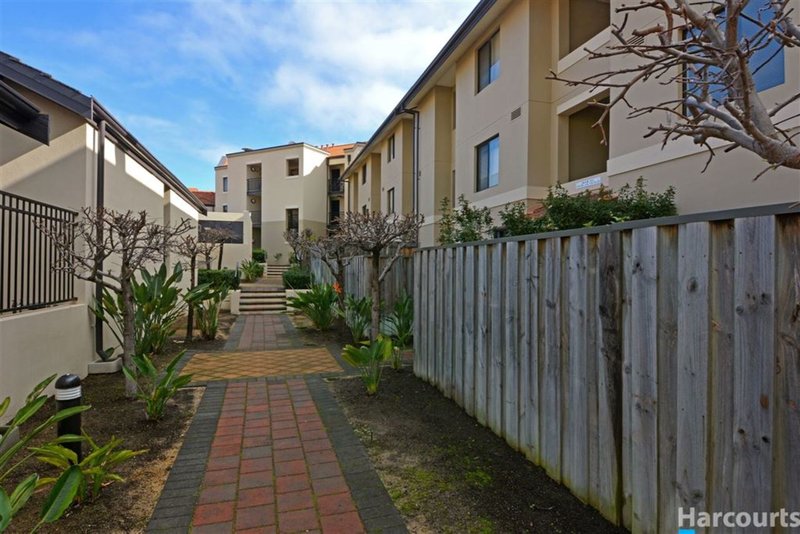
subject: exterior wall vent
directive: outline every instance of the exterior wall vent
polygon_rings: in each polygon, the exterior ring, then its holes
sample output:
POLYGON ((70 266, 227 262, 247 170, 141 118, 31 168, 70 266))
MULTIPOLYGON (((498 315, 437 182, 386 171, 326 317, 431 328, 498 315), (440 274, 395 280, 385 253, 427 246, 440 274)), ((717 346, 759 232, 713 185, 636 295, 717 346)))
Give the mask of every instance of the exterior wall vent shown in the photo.
POLYGON ((520 117, 521 115, 521 107, 519 107, 517 108, 511 112, 511 120, 514 120, 520 117))

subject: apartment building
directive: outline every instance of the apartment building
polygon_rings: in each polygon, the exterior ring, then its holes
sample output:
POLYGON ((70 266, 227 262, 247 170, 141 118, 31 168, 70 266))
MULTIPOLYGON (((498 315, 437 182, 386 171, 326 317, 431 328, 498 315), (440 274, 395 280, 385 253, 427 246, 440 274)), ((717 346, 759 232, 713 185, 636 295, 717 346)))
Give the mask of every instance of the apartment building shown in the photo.
MULTIPOLYGON (((588 60, 588 50, 599 50, 610 45, 610 25, 622 17, 615 12, 623 0, 562 0, 543 2, 528 0, 482 0, 392 111, 345 172, 350 210, 417 211, 426 217, 420 236, 421 245, 432 245, 437 239, 441 199, 462 196, 476 205, 489 207, 495 215, 509 202, 524 201, 533 209, 551 186, 560 182, 572 193, 603 186, 618 188, 643 176, 651 190, 660 191, 675 185, 678 211, 686 213, 778 203, 800 199, 800 181, 796 170, 776 169, 754 182, 753 178, 766 166, 757 156, 744 150, 721 151, 704 173, 707 151, 684 138, 661 147, 661 137, 643 138, 654 117, 627 119, 627 109, 615 107, 606 126, 610 142, 602 145, 600 130, 592 127, 601 112, 589 102, 606 100, 610 95, 545 79, 551 71, 566 79, 579 79, 611 68, 609 60, 588 60)), ((767 102, 778 102, 800 91, 800 49, 785 49, 756 80, 767 102)), ((654 102, 680 97, 681 86, 653 84, 631 91, 631 103, 654 102)), ((636 13, 628 23, 628 29, 652 23, 636 13)), ((797 116, 783 124, 791 128, 800 126, 797 116)), ((786 116, 799 113, 800 103, 786 116)))
POLYGON ((315 146, 302 142, 294 142, 284 145, 255 149, 246 149, 223 156, 215 170, 215 212, 250 212, 253 229, 252 236, 253 246, 265 249, 273 262, 280 264, 288 263, 291 250, 284 238, 285 230, 301 231, 309 228, 317 235, 324 235, 335 223, 344 208, 345 189, 341 177, 345 168, 353 159, 363 143, 315 146), (280 254, 279 259, 274 259, 276 254, 280 254))

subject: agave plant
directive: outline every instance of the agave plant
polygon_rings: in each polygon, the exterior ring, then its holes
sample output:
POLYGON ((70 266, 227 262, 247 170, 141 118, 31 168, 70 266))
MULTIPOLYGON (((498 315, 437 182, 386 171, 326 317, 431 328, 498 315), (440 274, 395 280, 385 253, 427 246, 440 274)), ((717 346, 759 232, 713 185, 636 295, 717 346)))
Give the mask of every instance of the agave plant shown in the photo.
POLYGON ((260 263, 253 259, 244 261, 240 266, 240 269, 245 282, 252 282, 263 276, 264 272, 264 266, 260 263))
POLYGON ((311 287, 310 291, 304 292, 295 297, 290 297, 288 300, 289 305, 302 313, 311 320, 315 327, 321 330, 328 330, 331 326, 335 317, 335 305, 338 299, 337 295, 332 286, 325 284, 316 284, 311 287))
POLYGON ((359 369, 368 395, 373 395, 377 392, 382 372, 383 363, 390 358, 393 352, 393 345, 391 339, 384 336, 380 336, 375 340, 358 346, 350 345, 345 346, 342 353, 343 359, 349 364, 359 369))
POLYGON ((192 379, 192 375, 178 376, 177 365, 186 351, 182 351, 174 358, 170 362, 161 374, 148 356, 144 354, 134 356, 133 361, 136 369, 122 368, 125 375, 137 384, 137 398, 145 402, 145 413, 148 420, 157 420, 162 419, 167 402, 176 394, 177 390, 187 385, 192 379))
MULTIPOLYGON (((26 463, 35 453, 31 453, 12 464, 11 460, 37 436, 62 420, 88 410, 90 406, 77 406, 61 410, 33 428, 24 433, 16 443, 10 445, 10 436, 20 431, 22 425, 33 417, 44 405, 48 397, 42 394, 46 387, 55 379, 56 375, 52 375, 37 385, 28 396, 24 405, 9 423, 0 438, 0 495, 0 532, 4 532, 9 526, 13 518, 26 504, 36 488, 40 485, 40 478, 35 472, 16 485, 9 494, 2 485, 14 471, 26 463)), ((72 503, 79 489, 81 475, 74 470, 66 470, 55 482, 45 501, 37 528, 46 523, 51 523, 59 518, 72 503)), ((83 436, 65 435, 48 442, 52 445, 82 441, 83 436)), ((0 404, 0 419, 10 407, 10 398, 6 397, 0 404)))
POLYGON ((336 311, 339 316, 343 318, 351 333, 354 342, 358 343, 368 338, 371 321, 371 316, 372 300, 368 296, 358 299, 347 293, 344 303, 344 310, 337 306, 336 311))
POLYGON ((383 321, 382 326, 382 332, 388 336, 395 340, 396 344, 400 349, 404 349, 409 346, 413 333, 413 300, 408 294, 404 293, 396 300, 393 310, 383 321))

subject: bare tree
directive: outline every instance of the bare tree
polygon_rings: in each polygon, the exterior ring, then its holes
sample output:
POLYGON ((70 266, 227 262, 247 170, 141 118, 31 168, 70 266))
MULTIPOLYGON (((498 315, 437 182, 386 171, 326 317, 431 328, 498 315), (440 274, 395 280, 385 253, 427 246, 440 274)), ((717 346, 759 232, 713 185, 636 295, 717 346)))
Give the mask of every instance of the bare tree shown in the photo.
POLYGON ((757 154, 770 164, 764 171, 781 167, 800 169, 800 149, 794 139, 799 133, 792 133, 783 125, 799 116, 798 109, 789 107, 800 100, 800 92, 768 106, 757 91, 754 75, 783 48, 800 46, 800 30, 790 17, 789 0, 768 0, 758 9, 746 9, 749 3, 754 7, 756 0, 711 0, 691 3, 687 0, 643 0, 633 5, 622 5, 616 12, 623 15, 621 23, 612 25, 612 44, 606 49, 589 53, 590 59, 624 60, 625 67, 599 73, 580 80, 563 79, 551 72, 550 79, 610 91, 609 102, 595 104, 605 109, 597 124, 602 131, 604 144, 608 140, 602 124, 614 106, 621 104, 627 107, 629 119, 655 113, 667 119, 650 128, 645 137, 662 134, 664 143, 680 137, 688 137, 709 150, 708 164, 715 154, 709 141, 715 139, 731 144, 729 149, 741 147, 757 154), (650 83, 683 86, 682 95, 676 99, 640 104, 633 103, 632 89, 650 83), (649 21, 657 15, 659 22, 630 30, 627 26, 631 16, 640 16, 649 21))
POLYGON ((319 237, 315 236, 309 228, 300 233, 288 231, 283 235, 302 264, 309 263, 312 256, 318 257, 327 266, 337 285, 337 292, 340 308, 344 310, 345 288, 345 271, 356 251, 338 232, 319 237))
POLYGON ((225 228, 209 227, 199 227, 198 232, 197 246, 199 256, 202 257, 206 269, 212 269, 212 262, 216 253, 218 253, 217 258, 217 269, 222 269, 222 260, 224 248, 224 244, 234 237, 233 231, 225 228))
MULTIPOLYGON (((122 212, 101 208, 85 207, 78 219, 65 227, 51 226, 42 226, 41 230, 52 239, 60 253, 61 263, 55 268, 69 272, 80 279, 97 284, 121 297, 123 303, 122 314, 123 364, 131 368, 135 349, 135 307, 132 282, 137 272, 151 263, 163 261, 166 252, 174 247, 177 240, 192 228, 190 220, 183 220, 174 227, 162 226, 149 219, 145 211, 135 213, 131 211, 122 212)), ((136 383, 126 378, 126 393, 129 398, 135 396, 137 389, 136 383)))
POLYGON ((371 259, 370 281, 372 304, 370 337, 373 341, 379 336, 380 327, 381 284, 388 273, 405 248, 416 244, 418 232, 423 220, 421 215, 401 215, 373 212, 368 214, 348 212, 339 220, 339 231, 337 237, 347 244, 366 253, 371 259), (389 253, 381 270, 381 258, 385 251, 389 253))

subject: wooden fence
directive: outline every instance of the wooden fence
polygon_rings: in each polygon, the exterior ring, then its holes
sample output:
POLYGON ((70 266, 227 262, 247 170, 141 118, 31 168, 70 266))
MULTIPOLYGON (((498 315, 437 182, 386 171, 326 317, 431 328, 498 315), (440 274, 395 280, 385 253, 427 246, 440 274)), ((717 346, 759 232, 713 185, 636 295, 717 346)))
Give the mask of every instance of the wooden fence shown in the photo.
POLYGON ((699 512, 800 510, 800 209, 781 207, 682 217, 455 246, 418 250, 414 257, 415 374, 432 383, 463 408, 613 522, 637 532, 677 532, 678 507, 694 507, 699 512))
MULTIPOLYGON (((391 308, 397 298, 404 293, 411 294, 413 283, 413 257, 400 256, 394 264, 384 280, 382 287, 382 298, 387 308, 391 308)), ((370 295, 369 278, 369 259, 365 256, 356 256, 351 258, 345 270, 345 290, 356 298, 360 298, 370 295)), ((312 257, 310 261, 310 267, 316 283, 333 283, 334 279, 326 265, 317 257, 312 257)))

